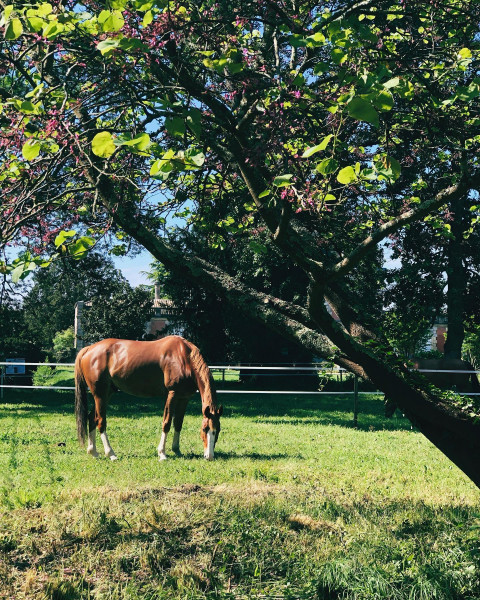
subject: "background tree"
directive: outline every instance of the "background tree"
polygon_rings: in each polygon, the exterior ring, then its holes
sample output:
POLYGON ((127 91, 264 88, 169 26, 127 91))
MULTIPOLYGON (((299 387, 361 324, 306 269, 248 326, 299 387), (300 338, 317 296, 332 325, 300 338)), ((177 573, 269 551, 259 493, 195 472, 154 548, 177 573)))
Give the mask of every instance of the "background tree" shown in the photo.
POLYGON ((152 290, 141 286, 133 288, 126 282, 122 282, 108 297, 97 295, 92 298, 91 305, 84 313, 84 343, 88 345, 106 338, 114 338, 138 340, 144 338, 147 324, 152 315, 152 290))
MULTIPOLYGON (((4 41, 2 45, 2 181, 1 236, 4 243, 18 235, 28 240, 28 250, 9 267, 16 280, 50 255, 82 257, 97 237, 116 243, 125 234, 144 247, 173 272, 211 290, 250 318, 255 318, 308 351, 332 360, 369 380, 394 400, 430 439, 480 485, 480 409, 439 395, 408 370, 389 344, 383 319, 368 308, 368 297, 375 297, 379 289, 363 289, 370 253, 407 226, 429 219, 445 223, 445 206, 464 205, 478 187, 479 5, 475 1, 403 4, 381 1, 302 3, 255 2, 133 2, 118 0, 107 9, 87 3, 9 5, 3 12, 4 41), (211 261, 177 248, 169 241, 166 225, 173 211, 184 220, 187 235, 195 223, 210 248, 222 247, 225 237, 240 236, 262 223, 277 248, 309 281, 307 303, 301 304, 258 289, 211 261), (325 300, 341 318, 341 325, 330 316, 325 300)), ((468 212, 470 226, 478 214, 474 204, 468 212)), ((382 284, 375 272, 370 285, 382 284)), ((453 234, 462 253, 459 234, 453 234)))
POLYGON ((56 334, 66 330, 74 324, 75 302, 98 298, 100 303, 111 297, 115 291, 122 290, 126 283, 119 270, 115 268, 111 259, 101 254, 92 252, 80 261, 65 257, 55 262, 47 268, 36 270, 33 276, 33 285, 26 295, 23 304, 25 327, 32 342, 44 352, 51 352, 53 348, 56 334))
MULTIPOLYGON (((227 304, 214 292, 177 277, 174 273, 167 271, 159 261, 152 263, 149 278, 160 284, 163 295, 173 300, 174 305, 179 308, 178 322, 184 329, 186 337, 201 345, 203 354, 212 363, 221 363, 227 361, 249 363, 311 362, 312 355, 259 323, 250 319, 233 307, 227 304)), ((263 291, 268 290, 286 301, 306 302, 308 281, 304 274, 295 269, 295 265, 282 257, 264 231, 239 238, 224 236, 221 249, 204 248, 202 235, 198 231, 185 236, 178 229, 171 232, 171 243, 183 251, 211 260, 243 281, 263 291)), ((168 319, 175 323, 175 317, 168 319)))
POLYGON ((25 313, 21 305, 20 299, 10 298, 4 296, 1 304, 0 302, 0 355, 2 362, 6 358, 14 358, 18 357, 23 358, 28 362, 37 362, 41 357, 40 349, 35 345, 30 336, 25 321, 25 313))
POLYGON ((73 327, 70 327, 65 330, 57 332, 53 339, 53 355, 56 362, 67 362, 74 361, 75 355, 75 333, 73 327))

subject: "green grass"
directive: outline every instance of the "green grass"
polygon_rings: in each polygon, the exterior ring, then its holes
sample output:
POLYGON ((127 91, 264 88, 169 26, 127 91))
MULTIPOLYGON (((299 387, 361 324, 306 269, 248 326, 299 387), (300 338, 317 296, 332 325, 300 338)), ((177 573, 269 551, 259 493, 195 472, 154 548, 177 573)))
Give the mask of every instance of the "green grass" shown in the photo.
POLYGON ((359 429, 352 428, 352 398, 347 396, 222 395, 225 411, 214 463, 202 460, 199 397, 192 398, 181 437, 183 455, 160 463, 156 456, 163 406, 155 400, 116 395, 109 410, 109 438, 120 460, 93 459, 76 445, 72 392, 6 390, 0 409, 0 599, 107 600, 226 598, 411 599, 471 600, 480 598, 480 491, 402 417, 384 420, 382 403, 373 397, 360 397, 359 429))

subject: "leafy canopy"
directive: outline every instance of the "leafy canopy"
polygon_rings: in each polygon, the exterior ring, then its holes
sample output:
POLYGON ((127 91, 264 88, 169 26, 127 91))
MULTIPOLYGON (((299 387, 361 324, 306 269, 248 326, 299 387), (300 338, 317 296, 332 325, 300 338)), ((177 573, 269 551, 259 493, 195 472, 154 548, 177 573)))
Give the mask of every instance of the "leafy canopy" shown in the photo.
MULTIPOLYGON (((1 131, 2 238, 5 242, 22 233, 29 249, 10 268, 15 280, 25 276, 48 257, 66 255, 81 258, 105 233, 121 236, 111 207, 106 212, 98 197, 100 175, 110 175, 118 198, 137 202, 137 213, 159 232, 173 213, 199 225, 212 246, 224 246, 226 237, 251 231, 255 226, 254 213, 259 212, 271 227, 277 211, 308 214, 321 240, 335 236, 341 252, 348 252, 367 232, 426 200, 429 172, 443 172, 429 193, 457 182, 467 149, 471 170, 477 170, 479 80, 475 69, 478 46, 474 3, 450 1, 441 4, 417 3, 414 11, 392 2, 304 4, 297 10, 270 1, 225 3, 154 0, 115 0, 102 7, 90 2, 55 5, 43 2, 9 4, 3 12, 1 131)), ((124 251, 124 243, 114 242, 117 254, 124 251)))

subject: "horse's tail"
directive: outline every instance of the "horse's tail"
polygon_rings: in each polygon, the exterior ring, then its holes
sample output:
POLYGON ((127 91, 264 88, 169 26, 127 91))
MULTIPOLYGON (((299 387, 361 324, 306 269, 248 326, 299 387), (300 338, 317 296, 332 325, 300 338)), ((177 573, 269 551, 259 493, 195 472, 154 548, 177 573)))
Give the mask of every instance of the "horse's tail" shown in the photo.
POLYGON ((77 430, 78 441, 84 446, 87 432, 88 409, 87 390, 87 386, 81 366, 81 360, 88 349, 88 347, 81 349, 76 358, 75 365, 75 411, 77 430))
POLYGON ((198 348, 190 342, 186 342, 190 350, 190 362, 202 400, 202 405, 208 405, 216 408, 216 391, 212 374, 208 366, 202 356, 198 348))

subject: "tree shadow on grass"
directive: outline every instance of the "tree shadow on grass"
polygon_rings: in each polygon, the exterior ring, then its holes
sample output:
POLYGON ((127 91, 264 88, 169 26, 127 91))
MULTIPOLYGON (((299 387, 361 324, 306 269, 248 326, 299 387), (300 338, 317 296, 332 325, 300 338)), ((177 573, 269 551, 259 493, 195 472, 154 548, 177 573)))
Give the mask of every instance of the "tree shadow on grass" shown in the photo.
POLYGON ((277 460, 291 459, 294 457, 290 454, 284 453, 270 453, 266 454, 254 452, 243 452, 225 451, 215 450, 215 459, 222 460, 245 459, 254 460, 252 461, 277 460))
MULTIPOLYGON (((95 573, 105 570, 105 550, 110 551, 109 559, 116 568, 104 572, 109 575, 144 582, 175 577, 170 570, 183 561, 208 559, 210 576, 223 572, 236 556, 253 557, 242 564, 242 590, 247 590, 254 582, 258 583, 257 558, 282 560, 283 540, 299 554, 299 578, 310 577, 325 598, 354 597, 360 574, 395 586, 404 577, 404 586, 397 597, 407 597, 411 589, 412 573, 410 562, 403 559, 403 554, 411 547, 430 548, 433 541, 450 554, 452 542, 466 565, 475 564, 478 541, 465 534, 478 520, 478 509, 446 503, 440 507, 408 498, 397 500, 364 498, 353 503, 345 496, 340 499, 319 488, 286 498, 284 490, 270 491, 268 503, 262 495, 252 504, 252 496, 247 489, 236 493, 237 503, 223 501, 230 498, 231 489, 224 494, 199 485, 187 485, 168 490, 133 490, 119 508, 103 506, 92 516, 87 535, 66 533, 54 542, 55 551, 41 554, 26 552, 23 539, 34 540, 36 548, 52 547, 51 528, 32 529, 28 520, 16 520, 14 534, 5 539, 4 562, 8 569, 23 576, 27 570, 40 565, 46 573, 60 573, 76 571, 79 565, 78 556, 87 556, 95 573), (346 534, 350 533, 352 522, 359 520, 369 529, 371 542, 362 533, 362 544, 352 545, 348 557, 333 550, 328 554, 317 550, 323 538, 332 538, 340 547, 346 534), (159 493, 163 498, 169 494, 177 503, 180 495, 196 496, 191 506, 196 507, 188 524, 168 517, 157 504, 159 493), (125 518, 125 502, 137 518, 139 525, 125 518), (321 499, 312 512, 311 493, 319 495, 321 499), (326 558, 338 567, 325 573, 326 558), (303 533, 294 544, 291 532, 303 533), (204 530, 216 533, 206 537, 204 530), (381 560, 377 559, 381 542, 381 560), (363 547, 367 550, 359 562, 363 547)), ((418 552, 418 580, 446 578, 452 569, 451 561, 418 552), (428 562, 434 560, 436 569, 427 570, 428 562)), ((272 582, 285 583, 292 575, 287 567, 271 573, 272 582)), ((452 598, 462 598, 462 579, 455 578, 451 583, 452 598)), ((217 589, 224 589, 225 579, 220 579, 215 584, 217 589)), ((353 539, 359 536, 358 530, 353 529, 353 539)))
MULTIPOLYGON (((353 427, 353 397, 349 396, 294 394, 228 394, 219 394, 218 401, 224 405, 224 418, 252 418, 261 423, 284 425, 335 425, 345 427, 353 427)), ((4 398, 1 402, 5 407, 0 409, 0 417, 7 417, 14 410, 17 417, 29 417, 34 413, 53 413, 74 414, 74 399, 73 392, 68 390, 27 390, 5 389, 4 398)), ((382 396, 360 396, 358 404, 358 429, 365 431, 374 430, 411 430, 410 421, 401 417, 390 419, 385 418, 383 400, 382 396)), ((164 408, 164 400, 160 398, 139 398, 122 393, 116 393, 111 398, 108 409, 108 415, 135 419, 150 415, 162 416, 164 408)), ((201 402, 198 392, 190 399, 186 414, 195 416, 201 414, 201 402)), ((93 400, 89 393, 89 407, 93 407, 93 400)))

